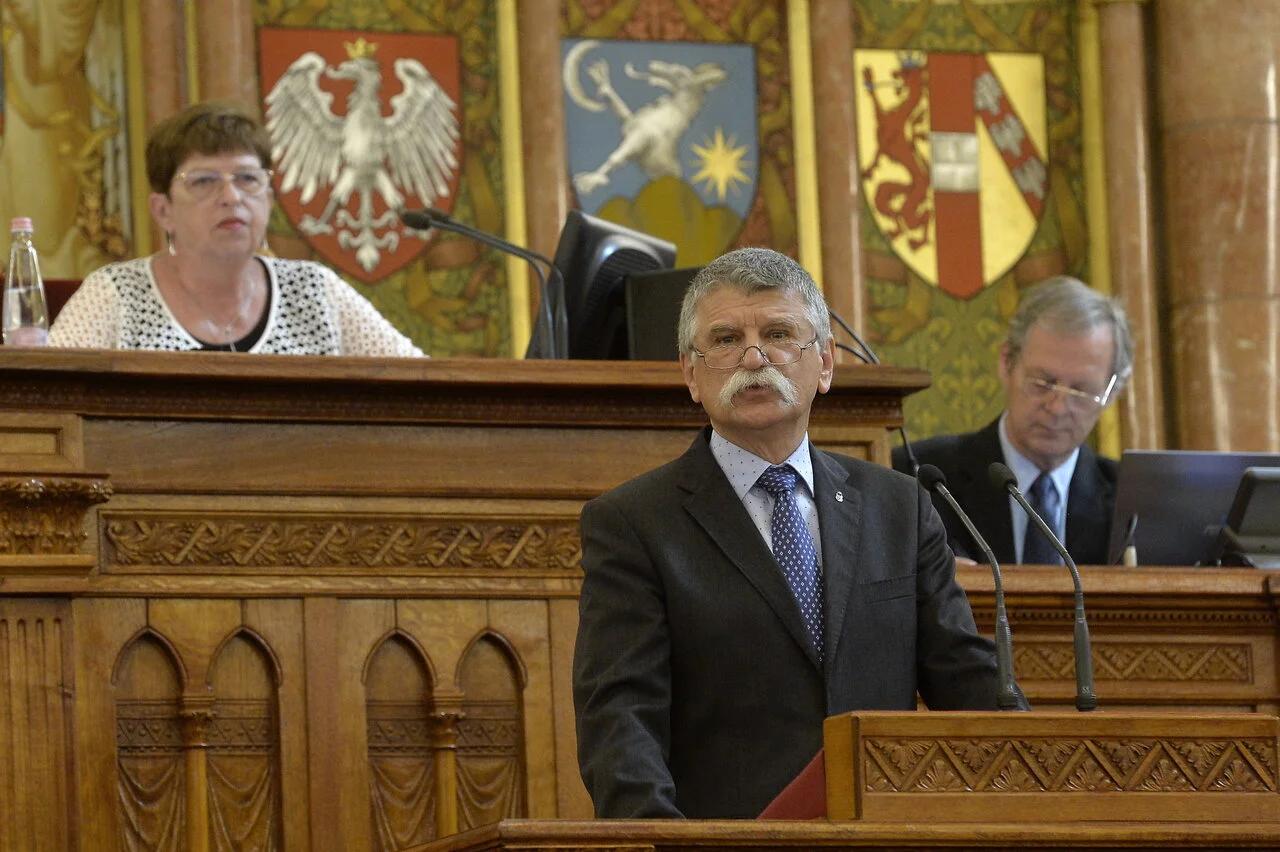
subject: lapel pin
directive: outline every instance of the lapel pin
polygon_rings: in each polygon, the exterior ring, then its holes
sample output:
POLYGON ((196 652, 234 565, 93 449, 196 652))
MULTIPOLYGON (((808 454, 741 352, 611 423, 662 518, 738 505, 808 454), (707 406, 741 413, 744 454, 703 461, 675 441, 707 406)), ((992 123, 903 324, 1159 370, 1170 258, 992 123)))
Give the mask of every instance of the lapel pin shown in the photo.
POLYGON ((842 492, 838 491, 835 494, 835 498, 837 502, 843 502, 844 498, 842 492))

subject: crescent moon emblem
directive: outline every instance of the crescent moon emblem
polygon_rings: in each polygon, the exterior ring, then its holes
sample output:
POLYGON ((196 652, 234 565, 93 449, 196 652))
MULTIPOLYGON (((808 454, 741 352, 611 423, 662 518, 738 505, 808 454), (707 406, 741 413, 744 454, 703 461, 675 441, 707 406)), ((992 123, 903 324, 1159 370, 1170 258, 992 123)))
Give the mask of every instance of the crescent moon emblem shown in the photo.
POLYGON ((563 82, 565 90, 575 104, 584 109, 593 112, 600 112, 606 109, 604 104, 589 97, 581 86, 579 71, 582 60, 585 54, 599 45, 599 41, 593 39, 583 41, 573 46, 565 57, 562 73, 563 82))

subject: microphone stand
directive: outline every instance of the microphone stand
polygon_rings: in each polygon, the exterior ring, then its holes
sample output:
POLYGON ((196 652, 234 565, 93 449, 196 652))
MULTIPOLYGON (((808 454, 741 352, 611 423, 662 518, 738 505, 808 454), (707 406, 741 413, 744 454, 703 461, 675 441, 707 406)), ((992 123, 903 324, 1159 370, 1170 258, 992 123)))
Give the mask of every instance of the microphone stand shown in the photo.
POLYGON ((425 231, 433 228, 460 234, 489 246, 527 261, 538 276, 541 294, 538 327, 535 332, 541 339, 542 344, 538 349, 554 359, 568 357, 568 324, 564 301, 564 282, 559 269, 546 257, 483 231, 458 222, 446 213, 436 208, 428 208, 418 211, 401 211, 400 218, 408 228, 425 231), (546 264, 551 273, 552 286, 548 288, 548 279, 539 263, 546 264))
POLYGON ((1012 496, 1063 559, 1070 572, 1074 585, 1075 618, 1074 647, 1077 691, 1075 708, 1082 712, 1092 711, 1097 707, 1091 658, 1091 645, 1085 611, 1082 584, 1076 563, 1060 540, 1039 514, 1032 508, 1017 486, 1016 477, 1008 467, 998 461, 990 465, 988 470, 992 483, 1012 496))
POLYGON ((998 682, 997 709, 1003 711, 1018 709, 1018 694, 1013 674, 1012 643, 1011 631, 1007 615, 1001 570, 992 550, 946 486, 944 473, 934 465, 927 464, 920 467, 918 475, 919 480, 929 491, 939 494, 958 517, 988 559, 993 575, 996 612, 995 637, 998 682))
MULTIPOLYGON (((838 314, 828 307, 828 313, 845 332, 853 338, 860 348, 860 350, 839 342, 834 344, 840 349, 853 355, 865 364, 876 365, 881 363, 880 359, 862 337, 838 314)), ((913 451, 904 426, 899 426, 898 430, 902 439, 904 451, 910 465, 912 476, 918 475, 920 465, 913 451)))

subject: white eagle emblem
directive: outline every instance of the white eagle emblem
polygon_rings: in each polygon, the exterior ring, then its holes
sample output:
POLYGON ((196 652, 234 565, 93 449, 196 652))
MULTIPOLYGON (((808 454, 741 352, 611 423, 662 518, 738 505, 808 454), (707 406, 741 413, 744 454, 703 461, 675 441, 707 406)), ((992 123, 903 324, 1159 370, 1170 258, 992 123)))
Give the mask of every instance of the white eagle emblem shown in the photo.
POLYGON ((325 186, 333 186, 321 216, 304 216, 297 225, 305 235, 334 234, 344 250, 355 249, 357 263, 368 272, 380 263, 381 249, 395 250, 399 243, 398 214, 410 193, 429 206, 449 194, 449 182, 458 167, 456 152, 459 134, 456 104, 420 62, 410 58, 396 58, 393 68, 404 90, 390 99, 392 115, 383 117, 380 93, 382 82, 381 65, 371 57, 377 46, 361 40, 346 45, 349 58, 333 68, 316 52, 304 53, 288 67, 266 97, 266 123, 282 194, 300 188, 300 202, 306 204, 325 186), (346 115, 338 116, 332 110, 333 95, 320 88, 320 76, 353 81, 355 86, 347 101, 346 115), (389 209, 375 218, 373 211, 373 192, 378 193, 389 209), (359 199, 354 215, 346 206, 354 193, 359 199), (391 228, 379 236, 376 231, 391 228))

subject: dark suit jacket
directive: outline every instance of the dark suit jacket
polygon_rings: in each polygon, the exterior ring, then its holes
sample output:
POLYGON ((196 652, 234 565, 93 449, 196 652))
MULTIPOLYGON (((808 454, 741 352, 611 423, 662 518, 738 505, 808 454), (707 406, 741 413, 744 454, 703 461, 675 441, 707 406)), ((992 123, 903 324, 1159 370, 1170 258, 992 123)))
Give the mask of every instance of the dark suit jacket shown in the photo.
POLYGON ((944 530, 925 492, 908 478, 881 466, 812 449, 825 583, 825 669, 819 665, 796 603, 777 564, 709 449, 707 428, 681 458, 589 502, 581 516, 584 576, 574 670, 579 762, 598 817, 754 818, 822 746, 822 720, 855 709, 915 710, 917 691, 933 709, 994 709, 997 686, 993 646, 977 633, 966 595, 956 582, 944 530))
MULTIPOLYGON (((934 464, 946 476, 948 488, 990 546, 999 563, 1015 563, 1015 553, 1012 522, 1007 496, 990 483, 987 470, 991 462, 1005 462, 999 439, 998 418, 982 430, 966 434, 942 436, 911 444, 919 464, 934 464)), ((1117 474, 1117 462, 1096 455, 1088 446, 1082 446, 1068 493, 1065 546, 1077 564, 1107 564, 1112 560, 1107 552, 1114 504, 1117 474)), ((986 558, 956 515, 941 498, 935 496, 934 501, 946 527, 950 546, 958 554, 985 563, 986 558)), ((904 449, 900 447, 893 452, 893 468, 905 472, 911 471, 904 449)))

